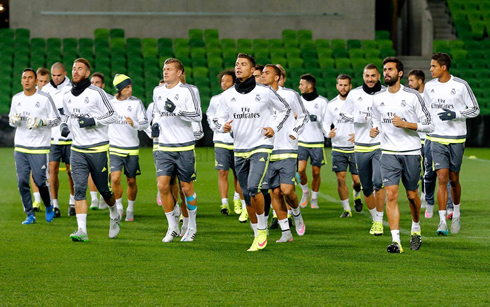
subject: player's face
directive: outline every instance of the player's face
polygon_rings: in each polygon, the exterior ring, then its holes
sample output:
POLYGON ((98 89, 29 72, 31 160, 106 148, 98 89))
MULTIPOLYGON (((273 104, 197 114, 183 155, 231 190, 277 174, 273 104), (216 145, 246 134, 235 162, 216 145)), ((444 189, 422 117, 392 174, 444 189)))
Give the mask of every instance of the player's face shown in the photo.
POLYGON ((255 78, 256 83, 257 83, 261 84, 262 82, 261 78, 262 74, 261 71, 257 70, 256 69, 253 73, 253 75, 255 78))
POLYGON ((180 79, 181 74, 182 76, 182 71, 178 69, 177 64, 175 63, 169 63, 164 65, 163 70, 163 75, 165 83, 173 84, 178 82, 180 79))
POLYGON ((237 58, 237 60, 235 66, 235 73, 237 78, 241 80, 244 80, 250 78, 255 70, 255 69, 247 58, 237 58))
POLYGON ((121 95, 125 97, 130 97, 132 94, 132 85, 129 85, 125 87, 121 90, 121 95))
POLYGON ((83 80, 89 77, 90 73, 90 71, 86 65, 80 62, 76 62, 73 64, 72 71, 72 80, 74 83, 78 83, 83 80))
POLYGON ((93 76, 91 79, 91 84, 95 86, 103 89, 105 87, 105 83, 103 83, 101 78, 97 76, 93 76))
POLYGON ((37 84, 37 80, 34 73, 31 71, 27 71, 22 74, 21 83, 23 87, 24 90, 29 91, 33 90, 36 86, 37 84))
POLYGON ((443 75, 445 70, 442 68, 445 68, 445 64, 444 66, 439 65, 439 63, 435 60, 431 60, 430 68, 431 76, 434 78, 439 78, 443 75))
POLYGON ((272 85, 273 83, 278 81, 279 77, 275 72, 273 68, 271 67, 265 67, 262 72, 261 78, 261 83, 265 85, 272 85))
POLYGON ((229 75, 223 75, 221 79, 221 87, 223 91, 227 90, 229 88, 234 85, 233 78, 233 77, 229 75))
POLYGON ((365 69, 363 73, 363 78, 364 82, 369 88, 373 88, 379 80, 380 79, 380 75, 377 69, 365 69))
POLYGON ((67 73, 65 70, 61 69, 53 69, 55 70, 51 70, 51 77, 55 85, 58 85, 62 83, 65 78, 67 73))
POLYGON ((420 80, 415 77, 415 75, 410 75, 408 78, 409 83, 409 87, 413 89, 418 91, 420 88, 420 80))
POLYGON ((301 94, 309 93, 312 92, 312 85, 310 83, 303 79, 301 79, 298 87, 300 90, 301 94))
POLYGON ((401 72, 398 71, 396 67, 396 63, 391 62, 384 64, 383 71, 384 81, 386 85, 391 86, 395 85, 399 80, 401 72))
POLYGON ((46 75, 38 75, 37 82, 38 90, 41 90, 43 86, 49 83, 50 79, 48 74, 46 75))
POLYGON ((337 79, 337 83, 336 87, 340 96, 343 98, 347 97, 348 94, 352 87, 352 85, 349 80, 350 79, 339 79, 338 81, 337 79))

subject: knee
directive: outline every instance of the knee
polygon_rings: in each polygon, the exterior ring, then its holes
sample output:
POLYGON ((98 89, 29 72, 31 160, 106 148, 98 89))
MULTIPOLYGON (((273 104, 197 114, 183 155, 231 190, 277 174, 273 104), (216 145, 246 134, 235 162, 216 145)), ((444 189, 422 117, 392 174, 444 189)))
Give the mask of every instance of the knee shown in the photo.
POLYGON ((409 201, 413 203, 418 196, 416 191, 407 191, 407 197, 409 201))
POLYGON ((168 193, 170 191, 170 187, 169 183, 166 183, 159 180, 157 184, 157 186, 160 192, 164 193, 168 193))
POLYGON ((227 180, 228 176, 229 171, 228 173, 228 171, 220 170, 219 173, 219 178, 225 180, 227 180))
POLYGON ((133 189, 137 187, 136 180, 135 178, 128 178, 127 183, 129 188, 133 188, 133 189))
POLYGON ((273 196, 279 198, 281 195, 281 189, 277 188, 275 189, 273 189, 272 192, 273 196))
POLYGON ((289 187, 284 189, 283 188, 282 193, 285 197, 289 198, 294 194, 294 190, 293 188, 289 188, 289 187))
POLYGON ((111 178, 112 184, 116 186, 122 185, 121 184, 121 177, 119 176, 115 176, 111 178))
POLYGON ((388 200, 394 200, 398 198, 398 192, 391 189, 387 189, 387 193, 386 193, 388 200))

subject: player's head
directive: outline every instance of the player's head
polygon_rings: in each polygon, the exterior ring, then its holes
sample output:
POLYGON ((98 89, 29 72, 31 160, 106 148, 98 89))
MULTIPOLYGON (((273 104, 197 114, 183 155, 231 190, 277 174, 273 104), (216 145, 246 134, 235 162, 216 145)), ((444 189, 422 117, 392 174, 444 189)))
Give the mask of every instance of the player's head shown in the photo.
POLYGON ((163 75, 165 83, 172 85, 177 83, 180 81, 180 77, 184 72, 184 67, 180 60, 174 58, 170 58, 166 60, 165 60, 163 68, 163 75))
POLYGON ((286 72, 282 65, 278 64, 276 64, 276 66, 281 72, 281 77, 278 83, 278 85, 283 87, 285 86, 286 78, 286 72))
POLYGON ((440 78, 446 74, 449 74, 449 72, 451 65, 451 59, 449 55, 448 54, 439 52, 433 55, 432 58, 430 65, 430 71, 433 78, 440 78))
POLYGON ((255 69, 255 65, 256 65, 255 59, 251 56, 247 54, 243 53, 239 53, 237 57, 237 60, 235 64, 235 72, 236 78, 240 80, 240 81, 244 81, 252 76, 255 69))
POLYGON ((182 73, 179 77, 180 82, 184 84, 186 84, 186 77, 185 68, 183 65, 182 68, 183 66, 182 73))
POLYGON ((423 71, 418 69, 412 69, 409 73, 408 79, 409 83, 409 87, 415 90, 420 91, 420 88, 423 87, 425 79, 425 75, 423 71))
POLYGON ((400 60, 394 57, 388 57, 383 60, 383 71, 384 81, 387 86, 394 86, 400 80, 403 75, 403 68, 404 70, 403 64, 400 60))
POLYGON ((132 80, 127 75, 121 74, 116 74, 113 81, 113 84, 118 95, 122 96, 124 98, 130 97, 132 94, 132 80))
POLYGON ((98 87, 102 89, 104 89, 105 85, 105 77, 102 73, 96 72, 92 74, 91 80, 91 84, 98 87))
POLYGON ((380 79, 380 74, 378 69, 376 65, 372 64, 367 64, 364 69, 363 72, 363 80, 366 85, 370 88, 372 88, 377 84, 380 79))
POLYGON ((316 79, 313 75, 309 74, 305 74, 300 77, 299 87, 301 94, 306 94, 310 93, 314 91, 316 86, 316 79))
POLYGON ((24 91, 32 91, 37 85, 37 76, 36 71, 30 68, 27 68, 23 70, 21 79, 21 83, 23 87, 24 91))
POLYGON ((90 72, 91 66, 89 62, 89 61, 84 58, 79 58, 74 61, 74 63, 72 69, 72 79, 73 83, 78 83, 86 79, 90 76, 90 72))
POLYGON ((256 83, 262 83, 261 78, 264 67, 263 65, 255 65, 255 69, 253 73, 253 74, 255 78, 256 83))
POLYGON ((64 80, 67 74, 66 69, 64 64, 60 62, 55 62, 51 67, 51 78, 53 82, 56 86, 62 83, 64 80))
POLYGON ((336 87, 339 94, 342 98, 346 98, 352 88, 351 77, 347 74, 340 74, 337 78, 337 82, 336 87))
POLYGON ((42 87, 49 83, 50 79, 50 74, 49 70, 43 67, 39 67, 36 72, 37 76, 37 84, 38 90, 42 90, 42 87))
POLYGON ((262 70, 261 81, 262 84, 271 86, 275 89, 278 85, 278 83, 281 78, 281 72, 279 68, 275 65, 271 64, 267 64, 262 70))
POLYGON ((233 86, 236 78, 234 70, 226 70, 219 73, 218 78, 220 80, 220 84, 223 91, 224 91, 233 86))

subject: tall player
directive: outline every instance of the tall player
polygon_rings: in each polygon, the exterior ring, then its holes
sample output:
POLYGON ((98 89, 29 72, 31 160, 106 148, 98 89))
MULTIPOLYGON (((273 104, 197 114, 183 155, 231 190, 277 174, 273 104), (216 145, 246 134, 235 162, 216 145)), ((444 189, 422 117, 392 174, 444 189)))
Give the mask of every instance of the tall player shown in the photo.
POLYGON ((434 79, 427 83, 424 92, 424 98, 435 124, 435 130, 426 137, 431 141, 431 148, 434 168, 437 174, 438 182, 437 198, 439 209, 440 223, 437 230, 438 235, 449 235, 445 217, 447 200, 447 183, 450 181, 454 209, 451 226, 451 233, 459 233, 461 222, 460 206, 461 202, 461 187, 459 178, 464 150, 464 143, 466 139, 466 119, 477 117, 480 111, 476 98, 467 82, 450 74, 451 58, 446 53, 437 53, 432 56, 430 72, 434 79))

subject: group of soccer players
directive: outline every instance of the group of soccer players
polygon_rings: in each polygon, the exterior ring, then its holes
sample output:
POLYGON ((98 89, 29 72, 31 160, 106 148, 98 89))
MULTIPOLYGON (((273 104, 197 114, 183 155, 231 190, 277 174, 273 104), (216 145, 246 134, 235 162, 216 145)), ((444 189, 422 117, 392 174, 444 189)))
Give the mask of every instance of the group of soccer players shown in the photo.
MULTIPOLYGON (((479 115, 478 103, 466 81, 450 75, 451 58, 447 54, 437 53, 430 62, 433 80, 423 86, 424 77, 421 71, 409 72, 410 89, 399 83, 404 74, 403 62, 393 57, 385 58, 382 69, 386 87, 381 85, 379 69, 370 63, 363 70, 363 85, 352 90, 351 76, 342 74, 337 77, 338 96, 329 101, 317 93, 315 76, 304 74, 299 81, 300 96, 296 91, 284 87, 286 73, 282 65, 257 66, 252 55, 238 54, 234 71, 225 71, 219 75, 223 93, 212 98, 207 114, 209 125, 213 132, 222 214, 232 213, 228 203, 228 175, 230 168, 234 176, 234 210, 242 223, 249 219, 255 237, 248 251, 259 251, 267 246, 270 205, 274 210, 272 228, 280 226, 282 233, 277 243, 292 242, 292 220, 299 236, 305 235, 305 224, 299 208, 319 208, 321 166, 326 164, 324 141, 328 137, 332 144, 332 171, 336 173, 338 194, 343 208, 341 218, 353 217, 346 183, 347 171, 351 173, 356 212, 362 212, 361 189, 372 220, 370 235, 383 236, 384 203, 393 240, 386 250, 391 253, 403 253, 399 230, 398 187, 401 180, 405 187, 412 216, 410 248, 417 251, 421 245, 420 209, 422 201, 427 200, 426 217, 431 218, 436 177, 440 222, 437 231, 438 235, 447 235, 446 212, 449 185, 453 201, 451 233, 459 233, 461 188, 459 181, 466 131, 465 119, 479 115), (423 196, 421 201, 418 191, 421 174, 421 153, 424 157, 423 196), (308 186, 306 169, 308 158, 312 167, 311 194, 308 186), (302 189, 301 201, 294 190, 297 183, 302 189)), ((88 208, 85 191, 89 185, 93 209, 110 207, 109 238, 118 236, 120 221, 125 212, 127 221, 134 221, 134 205, 137 193, 136 176, 141 173, 138 160, 139 145, 138 130, 145 130, 154 141, 154 155, 157 178, 157 200, 162 206, 168 222, 167 232, 162 242, 170 242, 182 235, 181 241, 193 241, 197 232, 197 197, 193 183, 196 178, 194 147, 197 139, 202 137, 202 114, 199 93, 196 87, 185 83, 185 68, 178 59, 166 59, 163 68, 163 81, 154 89, 153 102, 146 111, 140 100, 132 95, 132 81, 127 75, 116 75, 113 81, 117 94, 112 96, 103 91, 104 75, 90 73, 90 62, 82 58, 74 60, 71 83, 61 62, 51 68, 52 81, 36 90, 38 75, 33 69, 25 69, 22 75, 23 91, 13 97, 9 119, 12 126, 17 127, 14 152, 19 190, 27 217, 23 224, 34 224, 36 220, 29 185, 30 174, 46 209, 46 222, 60 215, 58 200, 58 174, 60 161, 67 163, 71 193, 69 214, 76 213, 78 228, 71 236, 72 241, 88 241, 86 221, 88 208), (123 211, 121 179, 123 169, 127 179, 128 210, 123 211), (97 203, 97 189, 102 199, 97 203), (182 213, 183 225, 178 229, 182 213)))

